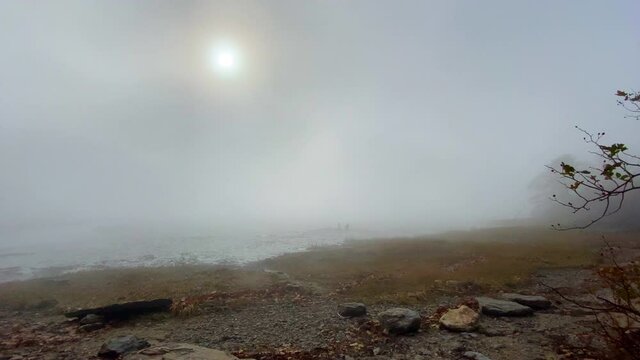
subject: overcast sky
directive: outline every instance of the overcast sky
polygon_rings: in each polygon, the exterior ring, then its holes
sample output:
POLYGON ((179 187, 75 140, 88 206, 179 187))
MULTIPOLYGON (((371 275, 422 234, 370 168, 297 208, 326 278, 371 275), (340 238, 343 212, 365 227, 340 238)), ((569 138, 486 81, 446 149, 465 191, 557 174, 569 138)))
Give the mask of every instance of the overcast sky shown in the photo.
POLYGON ((5 229, 40 224, 73 223, 279 224, 330 225, 341 223, 425 229, 452 225, 469 226, 497 219, 525 217, 530 215, 529 185, 551 160, 569 152, 580 157, 586 149, 574 124, 595 132, 606 129, 610 139, 640 146, 637 123, 625 119, 613 96, 616 89, 637 89, 640 84, 640 1, 631 1, 304 1, 4 1, 0 5, 0 223, 5 229), (220 73, 211 63, 211 54, 222 41, 234 48, 238 68, 231 74, 220 73))

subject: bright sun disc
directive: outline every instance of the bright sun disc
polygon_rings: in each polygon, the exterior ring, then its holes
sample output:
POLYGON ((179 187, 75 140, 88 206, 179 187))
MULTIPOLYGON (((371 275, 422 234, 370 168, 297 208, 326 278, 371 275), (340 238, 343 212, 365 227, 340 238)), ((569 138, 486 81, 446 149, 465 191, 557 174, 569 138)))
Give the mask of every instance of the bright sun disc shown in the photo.
POLYGON ((217 47, 212 49, 210 55, 210 62, 212 69, 217 73, 221 75, 230 75, 236 72, 239 66, 239 56, 235 49, 229 46, 222 47, 217 47))
POLYGON ((225 52, 220 54, 217 57, 217 63, 219 67, 226 69, 232 68, 233 67, 235 63, 235 59, 233 55, 229 52, 225 52))

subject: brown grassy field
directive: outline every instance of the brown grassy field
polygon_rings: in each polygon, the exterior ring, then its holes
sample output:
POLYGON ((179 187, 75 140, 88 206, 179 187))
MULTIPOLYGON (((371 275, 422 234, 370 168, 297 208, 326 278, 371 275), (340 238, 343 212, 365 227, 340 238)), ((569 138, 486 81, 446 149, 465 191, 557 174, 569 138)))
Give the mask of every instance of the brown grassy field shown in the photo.
MULTIPOLYGON (((446 233, 429 237, 352 241, 342 246, 320 248, 309 252, 289 254, 265 261, 268 267, 288 273, 296 279, 313 282, 353 299, 365 301, 391 301, 409 303, 424 300, 432 295, 450 290, 457 293, 468 291, 489 291, 514 287, 525 284, 536 270, 545 268, 582 267, 594 265, 599 261, 600 238, 601 234, 577 231, 561 232, 544 229, 517 227, 446 233)), ((631 234, 608 234, 609 241, 621 241, 635 236, 631 234)))
MULTIPOLYGON (((316 285, 330 293, 356 300, 369 301, 391 301, 408 303, 425 300, 434 294, 445 291, 488 291, 524 285, 536 270, 544 268, 577 267, 591 266, 599 262, 600 234, 576 231, 564 232, 530 228, 500 228, 462 232, 454 232, 425 237, 350 241, 340 246, 316 248, 310 251, 283 255, 241 268, 214 266, 190 266, 114 269, 69 274, 50 279, 42 279, 0 284, 0 307, 17 309, 32 308, 45 300, 55 300, 61 309, 103 305, 116 302, 163 297, 177 298, 217 291, 233 291, 262 288, 275 283, 274 275, 261 270, 265 268, 282 271, 296 280, 316 285)), ((615 233, 607 236, 609 241, 626 241, 637 238, 636 234, 615 233)))
POLYGON ((213 266, 185 266, 127 268, 86 271, 59 276, 54 279, 38 279, 0 284, 0 307, 15 309, 37 308, 43 301, 56 300, 60 309, 100 306, 119 302, 167 297, 175 299, 217 291, 226 291, 242 289, 256 289, 268 285, 273 277, 263 272, 252 271, 236 268, 213 266))

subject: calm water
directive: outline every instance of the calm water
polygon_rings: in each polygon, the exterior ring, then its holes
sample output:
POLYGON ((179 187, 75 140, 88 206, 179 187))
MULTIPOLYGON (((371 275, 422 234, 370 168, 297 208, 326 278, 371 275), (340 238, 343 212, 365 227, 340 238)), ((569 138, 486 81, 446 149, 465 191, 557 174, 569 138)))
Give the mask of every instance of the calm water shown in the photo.
POLYGON ((68 228, 62 229, 44 229, 26 234, 14 235, 8 245, 0 245, 0 282, 25 279, 87 269, 118 267, 229 263, 240 264, 258 260, 289 252, 301 251, 316 246, 339 244, 349 238, 356 238, 369 236, 352 230, 326 229, 308 231, 282 231, 275 233, 264 233, 245 231, 222 232, 218 230, 215 234, 182 236, 175 234, 163 234, 146 231, 135 231, 129 230, 109 231, 87 228, 68 228))

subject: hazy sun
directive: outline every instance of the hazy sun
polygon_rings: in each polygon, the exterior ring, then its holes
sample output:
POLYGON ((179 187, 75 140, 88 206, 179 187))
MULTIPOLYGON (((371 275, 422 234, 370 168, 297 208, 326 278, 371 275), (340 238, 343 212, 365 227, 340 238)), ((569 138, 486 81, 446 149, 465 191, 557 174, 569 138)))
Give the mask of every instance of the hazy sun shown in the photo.
POLYGON ((224 52, 224 53, 219 54, 216 59, 216 61, 219 67, 224 69, 228 69, 232 68, 235 64, 235 58, 232 53, 228 52, 224 52))
POLYGON ((211 49, 210 56, 210 62, 212 69, 217 73, 221 75, 229 75, 234 73, 238 70, 239 64, 239 55, 237 50, 229 45, 223 46, 218 46, 211 49))

